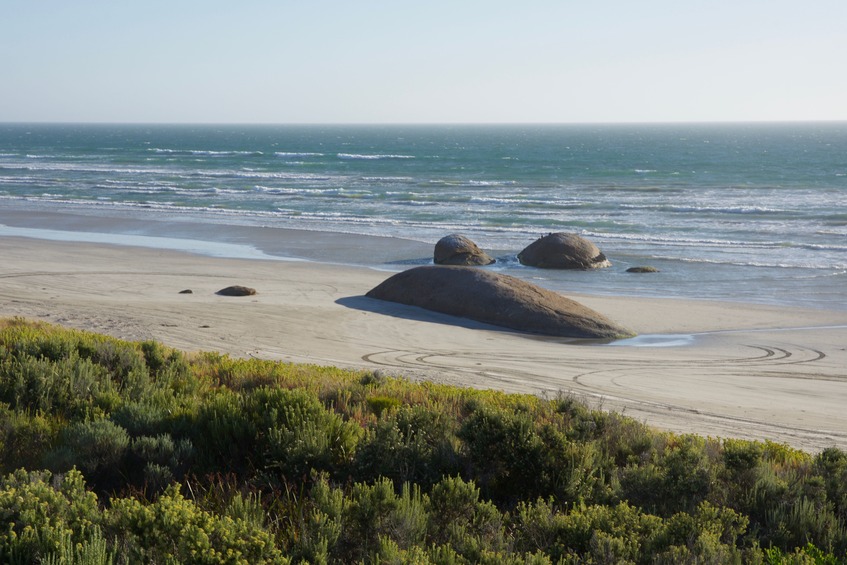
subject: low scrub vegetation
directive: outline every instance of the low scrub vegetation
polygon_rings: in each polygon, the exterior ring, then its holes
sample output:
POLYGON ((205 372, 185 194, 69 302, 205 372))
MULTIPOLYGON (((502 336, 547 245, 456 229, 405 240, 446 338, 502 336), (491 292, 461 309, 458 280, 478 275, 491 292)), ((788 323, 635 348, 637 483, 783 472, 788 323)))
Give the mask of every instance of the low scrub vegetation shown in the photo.
POLYGON ((15 319, 0 324, 0 562, 64 564, 185 563, 518 563, 522 564, 633 563, 847 563, 847 453, 832 447, 815 456, 777 444, 664 433, 617 414, 595 411, 567 396, 550 399, 411 382, 374 373, 228 357, 213 353, 188 356, 153 342, 134 343, 15 319))

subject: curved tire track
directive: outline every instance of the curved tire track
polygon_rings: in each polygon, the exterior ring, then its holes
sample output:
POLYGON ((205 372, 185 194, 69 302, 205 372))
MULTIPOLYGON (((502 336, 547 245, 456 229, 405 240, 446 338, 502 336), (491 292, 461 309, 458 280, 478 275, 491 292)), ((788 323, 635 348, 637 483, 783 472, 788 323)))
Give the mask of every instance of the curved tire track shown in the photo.
POLYGON ((808 446, 847 445, 847 432, 823 429, 762 418, 760 413, 747 416, 744 410, 733 410, 736 400, 732 393, 743 389, 753 395, 768 390, 774 379, 820 381, 847 384, 847 374, 842 376, 815 369, 815 365, 826 359, 827 353, 799 344, 743 344, 750 355, 719 358, 700 357, 670 358, 646 359, 642 350, 606 361, 581 353, 578 346, 567 346, 566 354, 526 359, 514 354, 498 353, 482 356, 480 352, 388 350, 375 352, 362 356, 363 361, 399 370, 438 372, 466 375, 478 385, 510 391, 526 392, 529 387, 537 393, 565 392, 589 399, 622 412, 634 412, 646 420, 685 422, 689 427, 693 421, 702 423, 702 428, 723 437, 743 436, 761 439, 768 438, 808 446), (666 376, 669 370, 679 376, 683 383, 669 382, 664 384, 668 389, 690 382, 714 382, 717 391, 726 389, 725 412, 711 399, 698 407, 697 399, 675 400, 674 395, 651 394, 651 390, 663 385, 660 378, 649 374, 659 366, 666 376), (549 369, 551 364, 561 369, 555 377, 549 369), (792 370, 799 365, 808 366, 808 369, 792 370))

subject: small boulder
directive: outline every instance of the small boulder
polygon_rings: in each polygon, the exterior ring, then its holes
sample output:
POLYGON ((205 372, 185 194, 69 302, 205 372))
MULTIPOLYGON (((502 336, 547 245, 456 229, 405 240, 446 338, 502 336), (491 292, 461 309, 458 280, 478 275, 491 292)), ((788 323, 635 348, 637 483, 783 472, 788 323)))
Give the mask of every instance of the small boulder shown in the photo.
POLYGON ((219 290, 216 294, 223 296, 248 296, 256 294, 256 290, 252 288, 238 285, 233 285, 219 290))
POLYGON ((179 294, 193 294, 193 291, 190 289, 186 289, 179 291, 179 294))
POLYGON ((626 270, 626 272, 631 273, 656 273, 661 272, 657 268, 650 266, 637 266, 635 267, 631 267, 626 270))
POLYGON ((540 238, 525 248, 517 257, 521 264, 540 268, 559 269, 579 269, 584 270, 610 267, 611 263, 599 249, 591 242, 575 234, 562 232, 549 234, 540 238))
POLYGON ((451 234, 438 241, 435 247, 434 254, 434 263, 440 265, 477 266, 493 264, 495 260, 478 247, 475 242, 464 236, 457 234, 451 234))
POLYGON ((632 331, 617 324, 601 314, 559 294, 514 277, 489 271, 452 266, 425 266, 411 269, 394 275, 367 293, 368 297, 395 302, 524 332, 563 337, 599 339, 618 339, 635 335, 632 331))

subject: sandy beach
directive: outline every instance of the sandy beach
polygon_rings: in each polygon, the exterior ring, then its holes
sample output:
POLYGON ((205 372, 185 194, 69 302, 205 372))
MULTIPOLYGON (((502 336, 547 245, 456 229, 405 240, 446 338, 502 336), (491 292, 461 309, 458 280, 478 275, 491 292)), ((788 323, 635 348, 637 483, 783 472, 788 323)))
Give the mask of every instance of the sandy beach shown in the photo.
POLYGON ((318 262, 215 258, 169 250, 0 236, 0 318, 17 316, 98 332, 130 340, 154 339, 185 351, 214 350, 234 355, 362 369, 375 369, 411 379, 535 394, 574 394, 596 407, 620 412, 660 428, 712 436, 769 439, 814 452, 830 446, 847 447, 847 313, 716 302, 567 295, 640 333, 638 339, 607 345, 523 335, 412 308, 365 298, 364 294, 390 275, 385 271, 318 262), (257 289, 255 297, 222 297, 215 292, 236 283, 257 289))

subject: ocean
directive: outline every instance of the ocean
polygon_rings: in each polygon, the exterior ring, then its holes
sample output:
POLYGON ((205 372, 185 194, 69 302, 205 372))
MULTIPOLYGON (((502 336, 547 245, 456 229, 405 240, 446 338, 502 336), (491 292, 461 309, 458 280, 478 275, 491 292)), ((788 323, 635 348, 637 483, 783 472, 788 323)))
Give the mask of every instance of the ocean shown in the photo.
POLYGON ((183 248, 199 253, 321 260, 363 265, 389 271, 431 262, 431 249, 441 237, 455 232, 468 236, 499 260, 491 268, 563 292, 722 300, 847 310, 847 123, 778 124, 318 126, 0 124, 0 236, 21 235, 183 248), (538 270, 520 265, 515 255, 541 235, 560 231, 577 233, 593 241, 612 262, 612 268, 588 272, 538 270), (298 246, 268 245, 268 230, 302 230, 298 246), (382 251, 392 242, 387 237, 414 243, 404 257, 382 251), (628 266, 656 266, 658 274, 631 274, 628 266), (316 249, 331 236, 336 255, 323 254, 316 249), (81 218, 70 226, 49 218, 81 218))

